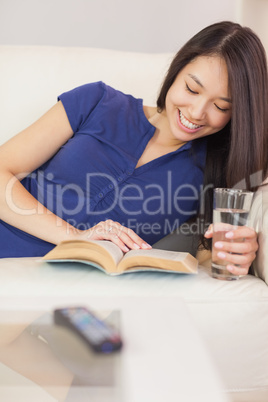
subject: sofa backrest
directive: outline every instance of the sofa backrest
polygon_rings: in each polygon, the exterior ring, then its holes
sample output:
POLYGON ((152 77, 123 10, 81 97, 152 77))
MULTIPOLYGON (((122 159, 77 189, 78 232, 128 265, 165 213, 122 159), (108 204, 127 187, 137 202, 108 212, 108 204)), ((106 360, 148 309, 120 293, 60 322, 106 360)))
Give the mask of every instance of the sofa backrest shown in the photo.
POLYGON ((129 52, 101 49, 34 46, 0 46, 0 108, 1 112, 0 127, 0 144, 26 127, 48 110, 57 100, 58 94, 83 84, 101 80, 117 89, 143 99, 145 105, 155 105, 156 100, 159 89, 173 55, 169 54, 152 54, 129 52))

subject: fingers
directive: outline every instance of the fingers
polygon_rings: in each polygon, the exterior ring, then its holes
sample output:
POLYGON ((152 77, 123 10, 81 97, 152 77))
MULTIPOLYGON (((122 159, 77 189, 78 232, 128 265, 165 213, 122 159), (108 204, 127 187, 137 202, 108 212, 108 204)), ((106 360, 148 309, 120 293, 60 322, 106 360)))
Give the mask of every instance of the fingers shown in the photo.
POLYGON ((232 254, 227 252, 223 252, 221 251, 217 253, 217 257, 222 260, 226 261, 232 265, 237 265, 250 268, 249 267, 255 258, 256 257, 256 253, 255 252, 244 254, 232 254))
POLYGON ((218 241, 214 243, 213 248, 213 254, 216 255, 220 259, 228 262, 227 269, 235 275, 247 275, 249 268, 256 257, 256 251, 258 250, 257 235, 254 229, 244 226, 231 231, 227 231, 225 235, 226 241, 218 241))
POLYGON ((257 237, 257 235, 254 229, 246 226, 240 226, 233 230, 228 232, 226 232, 226 238, 235 240, 238 239, 244 238, 251 239, 256 239, 257 237))
POLYGON ((109 240, 118 245, 125 253, 131 249, 149 249, 152 247, 148 244, 141 238, 132 230, 122 225, 117 222, 111 220, 107 220, 101 222, 89 231, 90 233, 88 238, 101 240, 102 239, 109 240))
POLYGON ((249 270, 249 266, 236 266, 228 264, 226 267, 228 271, 235 275, 240 276, 247 275, 249 270))
POLYGON ((151 248, 151 246, 144 242, 144 240, 137 235, 133 230, 121 225, 117 222, 112 221, 108 220, 109 221, 105 221, 105 227, 109 226, 108 233, 108 234, 112 241, 117 239, 119 244, 123 243, 125 246, 125 250, 126 248, 131 249, 147 249, 151 248))
POLYGON ((257 235, 255 231, 251 228, 247 227, 240 227, 236 229, 225 234, 226 241, 218 241, 214 243, 214 247, 222 251, 226 251, 230 253, 244 254, 248 254, 255 253, 258 249, 257 235))
MULTIPOLYGON (((240 226, 242 227, 236 227, 238 228, 232 230, 226 231, 226 238, 230 239, 234 239, 249 238, 256 239, 257 236, 255 230, 249 227, 245 226, 240 226)), ((212 238, 213 236, 213 224, 211 224, 208 228, 204 235, 207 238, 212 238)))
POLYGON ((232 242, 224 241, 218 241, 214 243, 214 247, 220 251, 226 251, 230 253, 243 254, 248 254, 254 252, 254 253, 257 251, 258 247, 257 240, 255 239, 241 239, 241 238, 236 241, 232 242))

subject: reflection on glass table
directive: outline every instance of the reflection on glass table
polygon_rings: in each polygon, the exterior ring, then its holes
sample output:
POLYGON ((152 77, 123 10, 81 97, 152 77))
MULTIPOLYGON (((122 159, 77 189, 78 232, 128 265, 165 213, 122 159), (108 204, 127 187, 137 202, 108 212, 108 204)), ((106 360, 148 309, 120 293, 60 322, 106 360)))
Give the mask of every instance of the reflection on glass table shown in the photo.
MULTIPOLYGON (((120 352, 105 354, 97 353, 90 349, 87 344, 71 331, 59 325, 53 325, 53 313, 21 312, 8 312, 0 312, 0 331, 1 335, 0 348, 0 360, 1 364, 0 371, 0 391, 1 399, 7 402, 15 400, 26 401, 32 401, 33 393, 33 384, 37 384, 36 393, 40 387, 44 392, 39 394, 40 401, 88 401, 90 397, 100 401, 121 401, 119 380, 120 352), (25 379, 24 386, 21 387, 23 377, 25 379), (11 371, 13 375, 10 380, 11 371)), ((101 312, 103 318, 109 323, 118 328, 120 315, 118 311, 101 312)))

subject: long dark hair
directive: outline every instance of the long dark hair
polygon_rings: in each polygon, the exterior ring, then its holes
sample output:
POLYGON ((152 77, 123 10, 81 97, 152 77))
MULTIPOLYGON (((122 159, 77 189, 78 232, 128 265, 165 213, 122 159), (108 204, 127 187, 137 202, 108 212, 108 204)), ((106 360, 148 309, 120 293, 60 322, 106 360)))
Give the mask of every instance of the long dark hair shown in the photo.
MULTIPOLYGON (((218 133, 208 136, 206 167, 204 173, 204 186, 206 190, 204 195, 205 205, 202 219, 206 222, 212 222, 212 199, 213 187, 235 187, 255 190, 267 174, 268 170, 268 79, 266 55, 264 48, 259 38, 251 29, 229 21, 224 21, 209 26, 203 29, 187 42, 176 55, 171 64, 164 81, 157 100, 157 105, 159 113, 165 109, 165 102, 167 93, 180 71, 189 63, 200 56, 218 56, 225 60, 228 72, 228 82, 232 100, 232 114, 231 121, 218 133), (258 176, 259 183, 255 181, 258 176)), ((202 244, 208 248, 209 243, 202 237, 202 244)))

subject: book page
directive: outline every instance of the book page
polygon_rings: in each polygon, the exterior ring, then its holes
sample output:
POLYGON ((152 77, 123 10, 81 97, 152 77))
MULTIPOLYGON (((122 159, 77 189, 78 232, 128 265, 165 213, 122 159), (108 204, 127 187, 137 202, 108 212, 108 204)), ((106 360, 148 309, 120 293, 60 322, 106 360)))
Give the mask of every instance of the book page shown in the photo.
POLYGON ((125 254, 124 258, 120 262, 118 267, 120 272, 135 267, 139 268, 144 267, 144 268, 149 267, 161 270, 170 270, 178 272, 191 273, 197 273, 198 262, 193 256, 188 253, 184 252, 177 252, 165 250, 155 249, 150 250, 132 250, 125 254))
POLYGON ((180 252, 165 250, 158 249, 154 249, 144 250, 140 249, 138 250, 131 250, 125 254, 124 259, 125 261, 127 258, 134 257, 138 257, 140 258, 144 256, 144 257, 159 258, 167 260, 173 260, 180 261, 184 259, 185 258, 185 254, 189 254, 188 253, 180 252))
POLYGON ((96 240, 88 241, 73 240, 69 241, 63 241, 42 258, 45 260, 78 260, 91 262, 95 262, 109 272, 116 272, 116 267, 122 258, 124 254, 120 248, 112 242, 103 240, 100 241, 96 240))
POLYGON ((90 243, 95 244, 105 248, 112 258, 114 262, 115 265, 117 266, 123 257, 124 255, 123 251, 115 244, 113 242, 105 240, 93 240, 88 243, 90 243))

